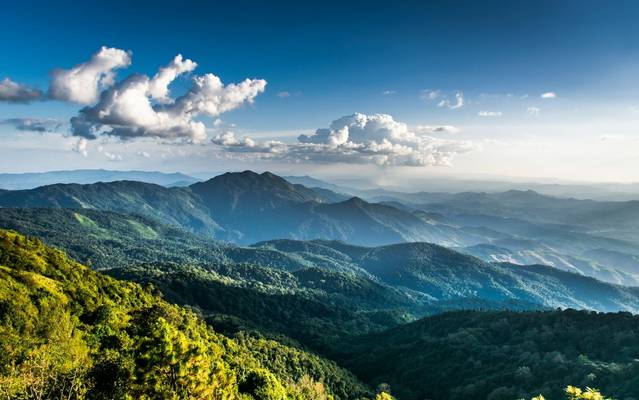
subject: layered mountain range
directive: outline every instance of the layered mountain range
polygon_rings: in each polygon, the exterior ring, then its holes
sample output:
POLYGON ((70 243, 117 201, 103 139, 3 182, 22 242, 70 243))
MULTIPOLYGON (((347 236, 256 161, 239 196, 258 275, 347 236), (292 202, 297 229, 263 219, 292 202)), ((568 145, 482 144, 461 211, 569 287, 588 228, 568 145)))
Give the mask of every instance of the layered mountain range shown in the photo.
POLYGON ((374 246, 406 242, 429 242, 453 248, 489 261, 508 262, 516 264, 541 264, 619 284, 639 285, 639 240, 637 235, 639 202, 602 202, 548 197, 529 191, 512 191, 501 193, 461 193, 457 194, 427 193, 373 195, 364 199, 322 188, 313 188, 291 183, 273 174, 246 172, 228 173, 185 187, 167 187, 141 182, 127 181, 103 182, 92 184, 54 184, 33 189, 0 192, 0 206, 93 209, 145 216, 216 240, 246 244, 277 238, 301 240, 338 240, 357 245, 374 246))
MULTIPOLYGON (((223 369, 240 384, 222 389, 242 398, 357 399, 370 397, 378 384, 405 400, 485 398, 496 399, 529 398, 539 393, 559 397, 567 384, 594 385, 622 398, 636 397, 637 318, 629 313, 639 313, 634 225, 631 211, 628 219, 596 217, 633 210, 634 202, 604 203, 546 197, 529 191, 497 194, 415 194, 419 202, 400 197, 372 198, 294 184, 271 173, 246 172, 226 174, 181 188, 134 181, 50 185, 27 190, 0 191, 0 227, 38 238, 97 271, 91 271, 36 240, 0 229, 0 273, 7 275, 0 288, 0 331, 20 334, 1 337, 0 346, 29 354, 33 349, 10 338, 28 337, 33 343, 47 343, 46 352, 61 355, 51 370, 57 382, 66 382, 68 370, 83 377, 83 390, 109 397, 110 357, 118 357, 117 373, 124 391, 144 390, 135 382, 156 376, 148 368, 188 367, 202 355, 190 352, 147 363, 135 358, 156 348, 143 343, 186 343, 204 351, 204 357, 223 357, 223 369), (31 309, 67 324, 47 331, 31 309), (82 332, 69 340, 58 340, 71 332, 82 332), (59 314, 47 315, 47 303, 59 314), (15 325, 15 314, 28 323, 15 325)), ((201 391, 214 390, 196 370, 188 374, 201 391)), ((29 386, 29 374, 19 372, 11 390, 29 386)), ((34 359, 21 355, 19 367, 28 369, 34 359)), ((173 388, 156 384, 155 389, 169 393, 173 388)))

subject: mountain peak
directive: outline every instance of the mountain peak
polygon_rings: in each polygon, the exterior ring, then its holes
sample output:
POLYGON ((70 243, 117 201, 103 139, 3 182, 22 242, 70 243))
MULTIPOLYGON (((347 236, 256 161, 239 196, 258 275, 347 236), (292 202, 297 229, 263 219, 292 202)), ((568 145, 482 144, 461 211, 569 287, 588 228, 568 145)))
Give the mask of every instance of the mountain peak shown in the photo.
POLYGON ((346 204, 358 205, 359 206, 368 204, 368 203, 359 197, 355 196, 354 196, 344 202, 346 204))
MULTIPOLYGON (((249 193, 265 192, 278 193, 279 196, 288 197, 292 193, 296 192, 296 188, 291 183, 280 177, 270 172, 265 172, 260 174, 250 170, 246 170, 241 172, 228 172, 214 177, 206 181, 195 183, 189 187, 198 194, 208 196, 214 193, 225 192, 229 194, 249 193)), ((299 197, 297 194, 293 197, 299 197)))

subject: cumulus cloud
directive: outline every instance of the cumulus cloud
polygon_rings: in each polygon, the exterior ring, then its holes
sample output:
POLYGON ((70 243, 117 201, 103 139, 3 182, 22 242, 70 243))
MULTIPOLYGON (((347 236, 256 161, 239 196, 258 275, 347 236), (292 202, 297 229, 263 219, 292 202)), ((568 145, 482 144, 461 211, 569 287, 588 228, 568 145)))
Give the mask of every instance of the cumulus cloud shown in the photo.
POLYGON ((77 116, 71 119, 72 133, 77 136, 93 139, 103 134, 126 139, 140 137, 152 137, 166 139, 180 139, 195 143, 201 143, 207 138, 205 124, 196 118, 204 116, 214 117, 238 107, 244 103, 252 103, 255 97, 265 90, 266 81, 259 79, 247 79, 240 83, 224 85, 218 77, 210 73, 193 77, 190 89, 183 95, 174 99, 169 96, 169 85, 180 75, 194 70, 197 64, 178 55, 167 65, 161 68, 153 78, 139 74, 134 74, 104 90, 95 105, 84 107, 77 116))
POLYGON ((287 91, 277 92, 277 96, 281 98, 286 98, 291 96, 291 93, 287 91))
POLYGON ((100 91, 105 88, 110 86, 114 83, 115 71, 120 68, 128 67, 131 62, 131 57, 129 52, 114 48, 108 48, 103 46, 98 52, 93 55, 89 61, 77 65, 70 69, 57 69, 51 72, 51 80, 49 90, 49 96, 54 99, 74 102, 82 104, 91 104, 97 101, 100 91))
POLYGON ((394 90, 386 90, 381 93, 386 96, 388 95, 391 95, 396 94, 396 91, 394 90))
POLYGON ((72 150, 80 154, 85 157, 89 156, 88 155, 88 149, 87 151, 88 142, 86 138, 79 138, 77 142, 73 146, 72 150))
POLYGON ((184 73, 193 71, 198 65, 190 59, 184 60, 182 55, 177 55, 172 62, 165 66, 160 68, 156 75, 149 81, 149 87, 148 91, 150 96, 151 97, 160 101, 170 102, 168 86, 180 75, 184 73))
POLYGON ((540 108, 534 107, 528 107, 527 109, 527 113, 530 115, 534 116, 538 116, 539 115, 541 111, 540 108))
POLYGON ((62 126, 61 122, 55 119, 45 118, 12 118, 8 119, 0 120, 0 124, 4 124, 11 125, 17 130, 22 131, 26 131, 43 133, 48 132, 55 132, 62 126))
POLYGON ((444 99, 442 100, 438 103, 438 107, 442 107, 447 108, 452 110, 457 109, 463 107, 465 103, 463 93, 458 91, 455 95, 455 100, 453 103, 452 101, 448 99, 444 99))
POLYGON ((381 114, 367 115, 357 113, 334 120, 328 128, 317 129, 312 135, 300 135, 297 142, 291 144, 275 141, 261 143, 247 137, 239 138, 232 132, 224 132, 213 139, 213 143, 232 153, 253 153, 262 158, 281 159, 297 162, 353 163, 365 164, 425 166, 430 165, 449 165, 456 155, 479 149, 472 142, 448 140, 427 136, 423 132, 409 129, 405 123, 394 120, 390 115, 381 114))
POLYGON ((479 111, 478 114, 478 116, 483 117, 498 117, 502 116, 502 112, 500 111, 479 111))
POLYGON ((546 92, 540 95, 541 98, 546 99, 553 99, 557 97, 556 93, 551 91, 552 92, 546 92))
POLYGON ((16 103, 27 103, 43 98, 43 93, 38 89, 34 88, 15 82, 7 77, 0 81, 0 101, 16 103))

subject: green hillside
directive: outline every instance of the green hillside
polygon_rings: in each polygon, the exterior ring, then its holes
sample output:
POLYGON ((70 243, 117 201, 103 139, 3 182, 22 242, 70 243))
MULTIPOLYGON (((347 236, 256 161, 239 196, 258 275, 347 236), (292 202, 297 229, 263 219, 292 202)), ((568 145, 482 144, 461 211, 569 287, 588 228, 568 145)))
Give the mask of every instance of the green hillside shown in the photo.
POLYGON ((0 233, 0 393, 6 398, 18 399, 47 398, 216 399, 299 399, 357 398, 366 394, 366 389, 347 372, 316 356, 279 345, 275 342, 245 335, 233 340, 212 331, 193 311, 168 304, 138 284, 115 280, 70 260, 62 253, 44 246, 41 242, 3 229, 0 233))
POLYGON ((639 316, 628 313, 602 313, 569 310, 542 312, 482 312, 470 311, 447 313, 427 318, 379 333, 347 339, 335 346, 333 356, 368 383, 387 382, 396 396, 403 400, 437 399, 442 400, 488 399, 497 400, 527 399, 541 394, 548 399, 561 399, 566 385, 596 387, 616 399, 636 399, 639 395, 639 316))

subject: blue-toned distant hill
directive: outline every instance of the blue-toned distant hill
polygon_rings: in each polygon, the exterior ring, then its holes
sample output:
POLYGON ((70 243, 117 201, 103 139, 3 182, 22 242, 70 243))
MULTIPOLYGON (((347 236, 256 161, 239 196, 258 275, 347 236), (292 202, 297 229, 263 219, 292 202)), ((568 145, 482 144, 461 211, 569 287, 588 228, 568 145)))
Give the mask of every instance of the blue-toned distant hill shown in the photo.
POLYGON ((168 187, 175 186, 187 186, 198 181, 197 179, 178 172, 174 173, 167 173, 152 171, 121 171, 98 169, 86 169, 82 170, 55 171, 34 173, 6 173, 0 174, 0 189, 17 190, 35 188, 41 186, 63 183, 89 184, 99 182, 109 182, 125 180, 152 183, 168 187))
POLYGON ((83 185, 73 184, 56 184, 28 190, 0 192, 0 207, 74 208, 87 208, 137 214, 180 226, 191 231, 222 240, 228 240, 246 244, 276 238, 309 239, 335 239, 362 245, 376 245, 407 241, 426 241, 456 245, 471 245, 482 241, 478 235, 462 233, 445 225, 437 226, 410 212, 341 195, 325 189, 315 190, 289 182, 269 172, 260 174, 246 171, 239 173, 228 173, 182 188, 170 188, 141 182, 123 181, 83 185))
POLYGON ((488 261, 505 261, 520 264, 543 264, 613 283, 635 286, 639 285, 639 202, 602 202, 555 198, 531 192, 479 193, 444 194, 440 193, 423 193, 407 194, 400 198, 386 198, 385 203, 375 203, 322 188, 310 188, 300 184, 294 184, 274 174, 246 171, 238 173, 228 173, 185 187, 168 187, 144 182, 122 181, 87 184, 59 184, 18 191, 0 191, 0 207, 86 208, 141 215, 219 240, 246 244, 280 238, 303 240, 339 240, 357 245, 374 246, 405 242, 429 242, 455 248, 488 261))
POLYGON ((342 193, 348 195, 352 197, 358 193, 358 190, 349 188, 342 186, 337 185, 318 179, 312 177, 307 175, 302 176, 283 176, 283 178, 290 182, 294 184, 300 184, 313 189, 319 188, 324 189, 330 190, 337 193, 342 193))
MULTIPOLYGON (((375 247, 354 246, 342 242, 319 240, 311 241, 277 240, 258 243, 249 247, 225 245, 146 218, 94 210, 0 209, 0 226, 40 237, 48 243, 64 249, 77 259, 102 269, 152 265, 151 269, 136 270, 135 277, 160 281, 163 275, 167 286, 176 275, 175 266, 186 265, 205 268, 208 272, 200 276, 212 282, 272 289, 274 293, 299 293, 319 295, 331 304, 352 307, 358 310, 402 309, 416 317, 441 310, 464 308, 487 308, 568 307, 610 311, 623 310, 639 312, 639 289, 616 286, 590 278, 544 266, 521 266, 505 263, 491 263, 429 243, 407 243, 375 247), (174 265, 167 270, 164 265, 174 265)), ((183 294, 190 298, 201 296, 185 289, 183 294)))

